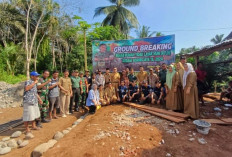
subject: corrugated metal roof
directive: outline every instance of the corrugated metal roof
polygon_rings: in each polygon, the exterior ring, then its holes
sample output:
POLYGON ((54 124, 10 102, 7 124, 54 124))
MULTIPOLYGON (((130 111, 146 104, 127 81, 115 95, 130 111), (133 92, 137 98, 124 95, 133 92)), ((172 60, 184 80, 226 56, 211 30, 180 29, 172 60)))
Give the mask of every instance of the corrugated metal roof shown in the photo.
POLYGON ((202 56, 207 56, 211 54, 216 51, 220 51, 225 49, 232 48, 232 39, 228 39, 230 40, 226 40, 220 43, 206 48, 201 48, 203 49, 187 54, 184 55, 187 57, 202 56))

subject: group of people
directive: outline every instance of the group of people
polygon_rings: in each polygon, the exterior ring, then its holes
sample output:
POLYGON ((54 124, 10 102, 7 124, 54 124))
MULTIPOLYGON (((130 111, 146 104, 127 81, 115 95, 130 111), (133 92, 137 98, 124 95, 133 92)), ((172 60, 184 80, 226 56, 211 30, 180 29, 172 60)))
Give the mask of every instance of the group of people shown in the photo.
POLYGON ((27 123, 32 122, 32 129, 38 129, 42 127, 41 122, 44 123, 50 122, 54 118, 58 118, 56 112, 59 107, 61 117, 66 117, 74 112, 87 109, 92 114, 96 112, 101 106, 113 104, 126 101, 142 104, 162 104, 169 110, 180 111, 190 115, 191 117, 195 119, 199 117, 199 105, 198 100, 197 75, 193 67, 190 63, 186 63, 186 58, 182 56, 180 62, 167 66, 164 62, 162 65, 160 70, 158 66, 154 68, 150 68, 148 74, 141 65, 139 72, 135 75, 133 68, 127 68, 120 73, 117 72, 116 66, 111 73, 107 67, 104 75, 100 70, 90 76, 90 72, 86 69, 85 74, 76 70, 72 71, 71 76, 69 76, 69 71, 65 70, 62 77, 59 78, 59 72, 55 70, 52 74, 52 78, 49 79, 50 74, 48 70, 45 70, 40 78, 38 72, 30 72, 31 79, 27 81, 26 80, 23 104, 24 108, 23 119, 27 131, 30 131, 27 123))

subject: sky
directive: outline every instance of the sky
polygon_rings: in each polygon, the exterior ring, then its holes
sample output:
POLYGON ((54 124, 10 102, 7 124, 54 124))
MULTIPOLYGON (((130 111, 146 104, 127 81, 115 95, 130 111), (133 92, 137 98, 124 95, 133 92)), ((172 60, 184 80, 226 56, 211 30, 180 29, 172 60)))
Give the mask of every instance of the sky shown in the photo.
MULTIPOLYGON (((216 34, 224 34, 225 38, 232 30, 232 10, 231 8, 232 4, 232 0, 140 0, 140 5, 135 7, 126 7, 135 14, 141 26, 144 25, 150 27, 150 31, 156 31, 161 32, 166 35, 174 34, 176 42, 176 53, 180 53, 179 52, 181 48, 188 48, 194 46, 194 45, 201 48, 207 45, 213 45, 210 41, 216 34)), ((102 6, 106 6, 111 5, 108 0, 55 0, 60 3, 62 8, 63 7, 66 12, 71 15, 76 15, 80 16, 89 23, 101 22, 105 17, 105 15, 93 18, 95 8, 102 6)), ((130 35, 136 38, 136 34, 134 30, 132 30, 130 35)))

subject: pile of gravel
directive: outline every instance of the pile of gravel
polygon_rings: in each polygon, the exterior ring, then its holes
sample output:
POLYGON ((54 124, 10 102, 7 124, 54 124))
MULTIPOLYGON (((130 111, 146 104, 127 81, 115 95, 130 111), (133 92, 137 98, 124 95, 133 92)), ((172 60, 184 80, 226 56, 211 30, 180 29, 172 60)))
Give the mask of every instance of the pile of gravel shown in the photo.
POLYGON ((16 84, 15 85, 9 84, 5 82, 0 82, 0 108, 4 108, 17 107, 21 105, 23 96, 24 86, 24 82, 16 84))

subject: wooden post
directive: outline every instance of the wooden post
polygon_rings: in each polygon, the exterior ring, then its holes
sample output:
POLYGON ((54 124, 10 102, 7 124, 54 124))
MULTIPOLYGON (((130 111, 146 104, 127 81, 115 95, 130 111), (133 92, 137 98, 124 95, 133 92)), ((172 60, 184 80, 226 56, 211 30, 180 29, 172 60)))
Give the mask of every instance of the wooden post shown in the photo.
POLYGON ((197 70, 197 64, 199 61, 199 56, 196 56, 195 59, 195 67, 197 70))

